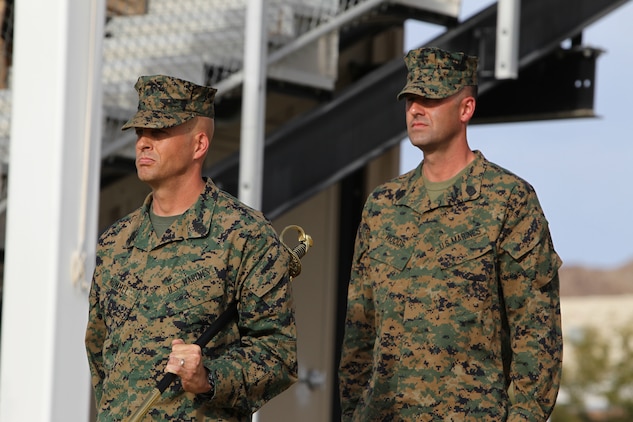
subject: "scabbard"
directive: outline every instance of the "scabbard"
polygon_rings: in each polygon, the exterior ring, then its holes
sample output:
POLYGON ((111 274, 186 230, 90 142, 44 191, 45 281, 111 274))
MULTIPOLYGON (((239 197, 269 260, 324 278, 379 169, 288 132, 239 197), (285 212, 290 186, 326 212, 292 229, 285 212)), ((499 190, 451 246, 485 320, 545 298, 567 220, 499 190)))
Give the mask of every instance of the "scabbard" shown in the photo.
POLYGON ((146 398, 136 411, 130 418, 127 422, 140 422, 149 410, 153 405, 160 397, 162 393, 158 388, 154 388, 151 394, 146 397, 146 398))

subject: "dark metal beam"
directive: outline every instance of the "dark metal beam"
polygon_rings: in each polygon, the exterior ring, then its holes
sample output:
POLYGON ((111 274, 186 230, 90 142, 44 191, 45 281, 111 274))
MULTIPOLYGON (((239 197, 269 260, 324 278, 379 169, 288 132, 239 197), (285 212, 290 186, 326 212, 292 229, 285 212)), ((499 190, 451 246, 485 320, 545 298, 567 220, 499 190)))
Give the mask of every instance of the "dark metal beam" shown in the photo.
POLYGON ((520 70, 518 79, 501 81, 493 86, 485 95, 479 98, 472 124, 544 120, 595 117, 594 106, 596 61, 602 50, 585 47, 575 47, 571 49, 557 49, 541 59, 520 70))

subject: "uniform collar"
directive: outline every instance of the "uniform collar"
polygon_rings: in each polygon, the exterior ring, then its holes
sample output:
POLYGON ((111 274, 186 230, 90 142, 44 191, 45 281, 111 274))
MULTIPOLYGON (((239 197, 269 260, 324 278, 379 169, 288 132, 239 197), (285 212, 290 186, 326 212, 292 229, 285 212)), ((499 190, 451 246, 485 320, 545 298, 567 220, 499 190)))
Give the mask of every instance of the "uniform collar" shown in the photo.
POLYGON ((127 249, 134 247, 148 251, 167 243, 180 240, 204 237, 208 235, 219 191, 217 187, 209 178, 205 178, 205 187, 195 204, 176 219, 176 226, 167 230, 159 240, 155 234, 149 216, 149 212, 152 201, 152 193, 146 197, 144 203, 134 216, 128 228, 130 232, 126 242, 127 249))
POLYGON ((434 202, 429 198, 422 175, 422 170, 423 160, 411 173, 404 190, 407 194, 402 195, 396 200, 397 204, 406 206, 420 213, 444 206, 451 206, 477 199, 480 195, 483 175, 488 164, 488 162, 480 151, 474 151, 476 157, 469 165, 466 171, 447 192, 439 197, 434 202))

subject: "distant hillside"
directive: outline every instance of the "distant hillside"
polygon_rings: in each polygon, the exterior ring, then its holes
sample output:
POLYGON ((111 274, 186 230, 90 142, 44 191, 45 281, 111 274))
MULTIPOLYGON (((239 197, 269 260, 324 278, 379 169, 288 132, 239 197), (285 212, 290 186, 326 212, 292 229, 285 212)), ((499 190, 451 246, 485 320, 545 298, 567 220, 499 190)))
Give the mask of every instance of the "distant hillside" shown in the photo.
POLYGON ((621 267, 609 270, 593 269, 580 266, 568 266, 563 265, 559 272, 561 285, 561 296, 568 296, 610 295, 629 294, 633 294, 633 260, 627 264, 621 267))

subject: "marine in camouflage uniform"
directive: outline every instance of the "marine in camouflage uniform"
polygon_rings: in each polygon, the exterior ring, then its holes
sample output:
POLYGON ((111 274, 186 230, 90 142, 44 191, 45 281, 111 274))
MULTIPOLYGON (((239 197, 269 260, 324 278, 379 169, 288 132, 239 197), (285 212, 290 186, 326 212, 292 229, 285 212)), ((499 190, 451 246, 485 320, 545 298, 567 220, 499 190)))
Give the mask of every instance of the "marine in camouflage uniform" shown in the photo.
MULTIPOLYGON (((91 287, 89 321, 86 333, 86 344, 99 421, 126 421, 161 379, 172 347, 171 340, 177 338, 192 344, 231 303, 238 302, 238 318, 227 325, 202 351, 204 365, 213 375, 215 389, 213 395, 184 392, 178 378, 149 411, 145 420, 200 421, 250 421, 252 413, 296 381, 296 330, 288 270, 289 254, 270 224, 261 213, 249 208, 216 187, 210 179, 204 179, 204 188, 196 203, 174 221, 161 235, 157 235, 150 219, 153 198, 151 193, 141 207, 115 223, 100 236, 97 251, 97 263, 91 287)), ((139 77, 139 113, 124 127, 155 126, 180 124, 197 115, 213 117, 213 90, 171 77, 139 77)))
MULTIPOLYGON (((348 295, 346 328, 339 372, 343 422, 398 421, 546 421, 554 406, 560 382, 562 351, 558 272, 561 262, 553 247, 548 225, 534 190, 526 181, 485 159, 481 152, 474 151, 474 158, 440 194, 433 195, 423 174, 424 161, 415 169, 376 188, 366 201, 357 235, 348 295)), ((409 81, 399 96, 412 95, 447 97, 476 82, 476 58, 431 48, 410 51, 405 60, 409 69, 409 81)))

